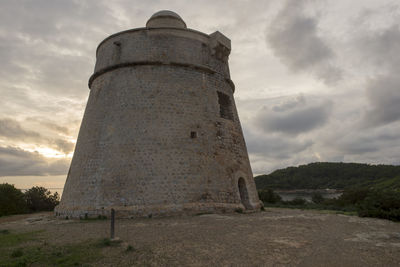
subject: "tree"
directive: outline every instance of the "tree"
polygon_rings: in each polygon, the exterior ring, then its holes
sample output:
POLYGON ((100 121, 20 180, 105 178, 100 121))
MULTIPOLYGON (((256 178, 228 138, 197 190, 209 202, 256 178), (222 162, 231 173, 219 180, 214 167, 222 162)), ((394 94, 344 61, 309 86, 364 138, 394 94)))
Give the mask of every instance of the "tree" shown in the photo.
POLYGON ((25 192, 25 196, 27 203, 28 209, 33 212, 38 211, 50 211, 54 210, 54 207, 59 204, 59 196, 57 192, 53 194, 47 189, 43 187, 35 186, 37 187, 33 187, 25 192))
POLYGON ((276 203, 281 201, 281 197, 276 193, 273 190, 269 189, 267 190, 259 190, 258 192, 259 198, 262 202, 267 203, 276 203))
POLYGON ((2 183, 4 184, 0 184, 0 216, 15 214, 24 213, 27 211, 26 206, 26 202, 23 193, 13 185, 6 183, 2 183))

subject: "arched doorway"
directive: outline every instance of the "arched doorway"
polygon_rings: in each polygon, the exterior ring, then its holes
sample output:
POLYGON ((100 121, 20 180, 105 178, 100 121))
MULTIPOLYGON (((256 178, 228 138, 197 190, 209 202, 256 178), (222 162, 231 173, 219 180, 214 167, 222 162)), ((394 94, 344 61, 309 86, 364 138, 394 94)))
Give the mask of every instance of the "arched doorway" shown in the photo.
POLYGON ((238 181, 238 187, 241 201, 243 205, 246 209, 251 209, 250 200, 249 202, 249 197, 246 185, 244 178, 240 177, 238 181))

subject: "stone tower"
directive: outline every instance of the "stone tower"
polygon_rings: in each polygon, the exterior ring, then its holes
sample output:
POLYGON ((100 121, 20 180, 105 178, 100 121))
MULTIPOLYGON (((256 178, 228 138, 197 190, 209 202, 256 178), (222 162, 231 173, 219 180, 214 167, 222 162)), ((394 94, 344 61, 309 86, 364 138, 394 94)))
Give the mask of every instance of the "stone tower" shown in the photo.
POLYGON ((229 74, 228 59, 231 49, 230 40, 218 31, 209 35, 188 28, 179 15, 170 11, 161 11, 154 14, 147 22, 146 27, 133 29, 113 34, 100 43, 97 49, 95 70, 89 81, 90 93, 60 205, 56 209, 56 216, 71 217, 107 215, 113 207, 119 216, 127 217, 208 212, 227 212, 239 209, 258 210, 260 205, 233 96, 235 88, 229 74))

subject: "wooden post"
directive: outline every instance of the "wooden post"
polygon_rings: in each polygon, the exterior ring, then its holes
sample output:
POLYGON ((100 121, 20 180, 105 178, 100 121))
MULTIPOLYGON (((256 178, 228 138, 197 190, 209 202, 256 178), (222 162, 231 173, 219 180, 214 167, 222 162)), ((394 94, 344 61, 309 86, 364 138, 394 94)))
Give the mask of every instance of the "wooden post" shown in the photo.
POLYGON ((110 231, 111 239, 112 241, 115 237, 115 233, 114 228, 115 230, 114 226, 115 222, 115 210, 113 209, 111 209, 111 227, 110 231))

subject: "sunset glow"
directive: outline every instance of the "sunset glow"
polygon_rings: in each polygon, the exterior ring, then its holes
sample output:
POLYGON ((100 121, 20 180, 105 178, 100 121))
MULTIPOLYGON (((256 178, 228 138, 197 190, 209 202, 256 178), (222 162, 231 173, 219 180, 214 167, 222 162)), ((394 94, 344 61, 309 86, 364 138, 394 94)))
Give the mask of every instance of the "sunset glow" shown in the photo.
POLYGON ((394 0, 316 1, 293 0, 279 1, 228 1, 194 1, 188 6, 180 2, 162 1, 18 1, 6 0, 0 2, 0 94, 0 177, 36 177, 39 182, 44 177, 66 177, 89 93, 88 79, 93 74, 97 45, 110 34, 144 26, 144 22, 156 11, 165 9, 174 10, 188 23, 187 27, 208 33, 218 30, 231 39, 232 49, 229 59, 231 77, 235 84, 235 99, 254 174, 268 173, 279 168, 319 161, 400 164, 400 80, 399 76, 400 32, 400 3, 394 0))

